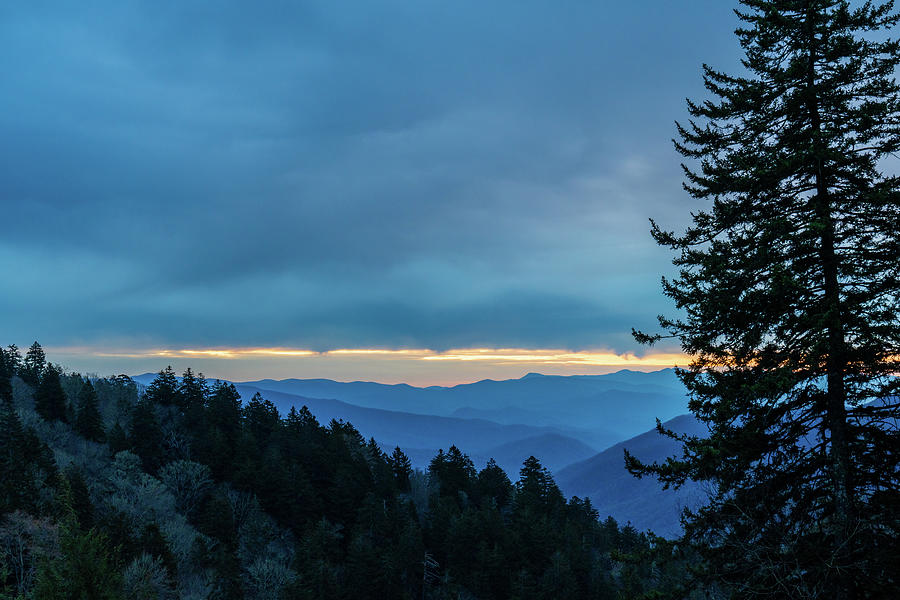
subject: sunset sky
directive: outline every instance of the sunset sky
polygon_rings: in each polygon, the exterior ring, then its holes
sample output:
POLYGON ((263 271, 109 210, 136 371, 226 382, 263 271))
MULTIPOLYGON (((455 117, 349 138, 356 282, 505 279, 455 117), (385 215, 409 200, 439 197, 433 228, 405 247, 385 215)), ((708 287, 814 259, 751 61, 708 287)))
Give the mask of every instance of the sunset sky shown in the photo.
POLYGON ((671 272, 671 252, 655 246, 649 235, 648 217, 668 228, 681 229, 696 206, 681 189, 679 158, 671 146, 675 120, 686 118, 685 97, 702 97, 701 63, 732 70, 739 56, 731 3, 718 0, 623 2, 436 2, 411 2, 48 2, 8 3, 0 8, 0 57, 4 93, 0 95, 0 322, 1 344, 45 344, 50 359, 74 370, 104 374, 193 366, 210 375, 235 379, 322 377, 430 384, 519 376, 527 372, 594 373, 625 368, 662 368, 678 361, 678 347, 641 348, 630 338, 631 327, 653 329, 656 315, 674 310, 660 292, 659 277, 671 272))

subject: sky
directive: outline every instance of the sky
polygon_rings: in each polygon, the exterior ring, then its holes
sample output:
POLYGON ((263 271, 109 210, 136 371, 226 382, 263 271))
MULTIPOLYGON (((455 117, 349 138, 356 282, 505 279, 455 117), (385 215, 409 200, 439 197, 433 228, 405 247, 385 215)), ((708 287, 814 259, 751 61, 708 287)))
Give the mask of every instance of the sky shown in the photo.
POLYGON ((675 119, 686 119, 685 97, 702 98, 701 64, 731 69, 739 59, 732 2, 717 0, 439 2, 433 0, 360 2, 36 2, 0 6, 0 274, 0 344, 44 344, 50 359, 75 370, 106 374, 198 366, 208 374, 235 379, 290 376, 447 383, 536 372, 581 373, 672 365, 678 346, 643 349, 630 338, 631 327, 653 330, 657 314, 674 312, 660 290, 660 276, 671 273, 671 252, 650 239, 648 218, 677 231, 699 206, 682 191, 679 157, 671 146, 675 119))

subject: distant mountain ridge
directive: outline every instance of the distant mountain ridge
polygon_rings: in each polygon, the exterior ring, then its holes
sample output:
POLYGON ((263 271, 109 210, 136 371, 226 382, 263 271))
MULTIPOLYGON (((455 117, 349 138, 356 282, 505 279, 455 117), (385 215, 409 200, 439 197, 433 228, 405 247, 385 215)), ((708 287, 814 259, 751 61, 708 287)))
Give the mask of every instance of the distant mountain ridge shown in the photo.
POLYGON ((594 447, 603 447, 641 433, 658 418, 666 420, 687 412, 687 400, 682 386, 671 369, 652 372, 644 372, 624 370, 604 375, 555 376, 532 373, 518 379, 481 381, 449 387, 436 386, 416 387, 406 384, 383 384, 371 382, 340 382, 324 379, 258 380, 243 383, 253 387, 314 398, 332 398, 359 406, 411 413, 470 418, 484 418, 505 424, 550 425, 569 429, 567 434, 582 439, 594 447), (575 435, 575 429, 585 433, 575 435))

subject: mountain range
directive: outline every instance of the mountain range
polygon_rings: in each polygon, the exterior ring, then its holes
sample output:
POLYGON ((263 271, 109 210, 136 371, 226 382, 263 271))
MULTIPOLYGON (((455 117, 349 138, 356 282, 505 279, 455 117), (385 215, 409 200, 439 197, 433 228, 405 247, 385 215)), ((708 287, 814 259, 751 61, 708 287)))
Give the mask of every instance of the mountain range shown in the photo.
MULTIPOLYGON (((438 449, 455 445, 468 454, 479 469, 492 457, 515 481, 524 458, 534 455, 553 472, 562 491, 568 496, 589 497, 602 516, 611 515, 620 523, 630 522, 640 530, 651 529, 661 535, 677 534, 681 508, 701 501, 703 492, 692 483, 677 491, 663 490, 655 480, 634 478, 624 468, 623 451, 625 447, 643 461, 658 461, 676 453, 679 445, 650 428, 657 417, 679 433, 702 434, 700 424, 686 413, 686 396, 672 369, 648 373, 627 371, 595 376, 550 376, 535 374, 504 381, 487 380, 449 387, 416 387, 404 384, 391 385, 369 382, 340 382, 323 379, 260 380, 234 383, 245 401, 258 392, 285 413, 292 407, 307 406, 323 425, 332 419, 350 421, 366 438, 373 437, 387 453, 399 445, 417 469, 425 469, 438 449)), ((146 374, 133 377, 139 384, 148 385, 156 375, 146 374)))

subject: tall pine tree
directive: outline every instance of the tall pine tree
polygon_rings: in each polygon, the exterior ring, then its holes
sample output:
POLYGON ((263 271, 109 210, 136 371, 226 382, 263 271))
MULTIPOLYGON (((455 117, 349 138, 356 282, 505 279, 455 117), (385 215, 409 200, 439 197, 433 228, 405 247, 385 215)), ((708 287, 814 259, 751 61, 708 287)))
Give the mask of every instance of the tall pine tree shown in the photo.
POLYGON ((26 383, 33 387, 37 387, 40 382, 46 367, 46 359, 44 351, 39 343, 35 341, 27 352, 21 367, 19 374, 26 383))
POLYGON ((98 408, 98 403, 95 390, 89 379, 85 380, 78 394, 78 401, 75 425, 75 429, 81 436, 93 441, 100 442, 105 441, 105 430, 103 424, 103 420, 98 408))
POLYGON ((48 363, 39 384, 34 394, 35 409, 41 417, 48 421, 60 420, 67 423, 67 399, 60 380, 60 368, 48 363))
MULTIPOLYGON (((704 66, 704 79, 712 100, 688 104, 691 121, 679 127, 678 151, 693 163, 685 168, 687 190, 694 198, 712 201, 711 209, 693 214, 693 225, 680 235, 653 228, 656 241, 675 250, 679 276, 662 284, 685 316, 659 321, 693 358, 690 368, 679 373, 691 394, 690 409, 710 430, 709 438, 684 437, 684 456, 653 466, 628 459, 630 469, 678 486, 688 478, 715 484, 710 505, 685 516, 685 537, 706 557, 704 576, 734 597, 850 598, 881 597, 900 586, 900 510, 898 373, 900 364, 900 180, 886 163, 900 148, 900 90, 893 76, 900 59, 900 45, 885 34, 898 22, 891 2, 850 3, 836 0, 741 0, 739 39, 745 53, 743 74, 733 76, 704 66)), ((660 337, 636 333, 638 340, 652 342, 660 337)))
POLYGON ((144 469, 154 474, 163 463, 164 453, 164 438, 153 401, 145 394, 134 408, 128 433, 128 442, 133 452, 141 458, 144 469))
POLYGON ((156 377, 146 389, 145 394, 152 402, 162 405, 172 405, 180 403, 179 384, 172 366, 168 366, 158 373, 156 377))

